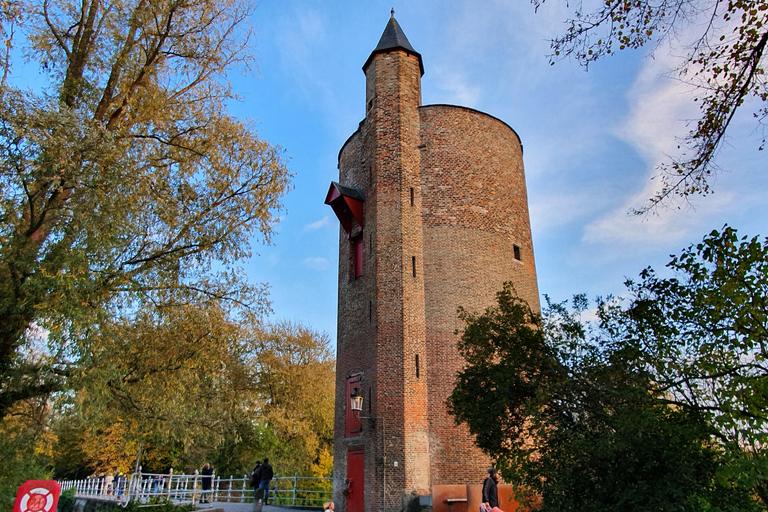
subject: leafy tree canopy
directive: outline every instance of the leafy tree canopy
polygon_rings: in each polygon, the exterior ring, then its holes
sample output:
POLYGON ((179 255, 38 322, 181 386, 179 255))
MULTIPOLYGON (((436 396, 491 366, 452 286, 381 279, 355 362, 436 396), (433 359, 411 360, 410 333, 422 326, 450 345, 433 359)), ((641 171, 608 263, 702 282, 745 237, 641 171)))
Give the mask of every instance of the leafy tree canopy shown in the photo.
POLYGON ((137 317, 132 323, 98 326, 104 343, 89 356, 93 365, 71 380, 72 391, 54 394, 52 399, 38 398, 16 402, 0 425, 0 455, 15 464, 0 466, 0 481, 8 492, 0 495, 0 505, 11 506, 16 487, 31 476, 65 478, 77 478, 119 470, 132 473, 138 458, 144 472, 193 471, 211 462, 217 475, 241 477, 251 470, 255 460, 269 457, 279 475, 331 476, 332 464, 334 362, 327 337, 298 324, 283 321, 269 326, 251 315, 230 319, 219 309, 200 310, 192 307, 137 317), (7 494, 11 504, 2 501, 7 494))
POLYGON ((738 237, 735 230, 726 226, 674 256, 668 266, 675 275, 663 279, 650 268, 641 273, 641 282, 628 282, 629 299, 599 298, 595 321, 583 321, 589 304, 584 296, 575 296, 572 307, 548 301, 542 317, 532 311, 509 284, 497 295, 497 305, 480 314, 459 310, 466 324, 459 347, 467 362, 448 401, 457 421, 467 423, 479 446, 498 461, 506 479, 541 497, 545 510, 764 510, 768 501, 768 460, 765 453, 768 401, 765 359, 768 304, 768 239, 738 237))
POLYGON ((9 1, 0 10, 0 30, 7 45, 19 45, 40 68, 49 85, 37 93, 11 81, 9 52, 3 53, 0 93, 0 319, 0 416, 19 401, 66 388, 70 378, 89 370, 88 363, 117 341, 116 329, 124 329, 137 343, 145 343, 130 323, 146 324, 159 308, 222 307, 222 300, 259 313, 267 307, 264 286, 246 284, 236 262, 250 254, 249 241, 269 241, 274 213, 290 183, 280 149, 260 139, 251 124, 228 115, 226 104, 235 98, 225 78, 230 70, 248 70, 253 58, 249 50, 251 4, 238 0, 165 0, 9 1))
MULTIPOLYGON (((578 1, 564 35, 551 41, 552 61, 571 55, 585 66, 601 58, 621 50, 649 45, 655 49, 664 43, 671 43, 674 53, 685 56, 676 72, 680 79, 695 86, 701 115, 681 145, 685 153, 661 167, 661 186, 648 205, 637 212, 642 213, 674 196, 710 193, 711 176, 716 169, 715 158, 724 141, 725 133, 739 107, 753 99, 755 116, 761 124, 768 113, 768 92, 765 67, 768 38, 768 0, 605 0, 588 6, 578 1), (695 31, 697 35, 690 43, 678 37, 685 28, 695 31)), ((537 8, 546 0, 531 0, 537 8)), ((764 137, 760 149, 766 145, 764 137)))

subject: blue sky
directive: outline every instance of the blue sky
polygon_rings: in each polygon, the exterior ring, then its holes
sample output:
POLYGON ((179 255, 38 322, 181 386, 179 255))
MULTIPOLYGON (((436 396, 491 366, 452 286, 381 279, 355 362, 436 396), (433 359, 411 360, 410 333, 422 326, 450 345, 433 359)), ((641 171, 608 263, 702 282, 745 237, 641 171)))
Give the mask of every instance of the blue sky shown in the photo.
POLYGON ((255 49, 259 65, 256 77, 230 77, 243 99, 232 112, 258 120, 261 136, 283 147, 295 178, 271 246, 254 246, 255 256, 244 265, 252 280, 270 283, 273 317, 296 320, 336 338, 338 222, 323 201, 331 180, 337 179, 337 152, 364 117, 364 77, 361 67, 381 36, 394 5, 396 17, 415 50, 423 56, 422 103, 446 103, 472 107, 504 120, 518 132, 523 144, 534 245, 540 292, 562 301, 581 291, 593 296, 622 293, 624 277, 634 277, 648 264, 661 269, 671 255, 727 222, 744 234, 766 234, 766 156, 757 150, 760 134, 747 108, 736 118, 718 162, 723 171, 714 182, 715 194, 693 199, 693 206, 638 218, 627 211, 642 204, 653 192, 654 167, 676 151, 676 137, 683 136, 698 113, 686 85, 663 75, 676 61, 663 47, 651 59, 645 51, 625 52, 593 64, 587 72, 574 61, 548 62, 548 40, 562 32, 567 14, 565 2, 550 0, 536 13, 526 0, 425 1, 398 3, 374 1, 261 0, 252 21, 258 34, 255 49))

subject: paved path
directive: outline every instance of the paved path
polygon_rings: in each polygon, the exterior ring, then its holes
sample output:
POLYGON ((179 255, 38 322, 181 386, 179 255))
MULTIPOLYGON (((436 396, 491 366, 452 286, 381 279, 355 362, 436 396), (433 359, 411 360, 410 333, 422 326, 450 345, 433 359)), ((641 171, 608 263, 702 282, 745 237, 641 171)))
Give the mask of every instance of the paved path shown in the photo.
MULTIPOLYGON (((221 509, 227 512, 253 512, 253 503, 240 503, 218 502, 214 502, 211 504, 198 504, 197 506, 199 511, 203 512, 207 510, 217 509, 221 509)), ((264 505, 262 511, 263 512, 286 512, 296 510, 295 508, 284 507, 269 505, 264 505)), ((322 510, 321 506, 314 509, 315 510, 322 510)), ((314 510, 309 508, 308 508, 305 510, 314 510)))

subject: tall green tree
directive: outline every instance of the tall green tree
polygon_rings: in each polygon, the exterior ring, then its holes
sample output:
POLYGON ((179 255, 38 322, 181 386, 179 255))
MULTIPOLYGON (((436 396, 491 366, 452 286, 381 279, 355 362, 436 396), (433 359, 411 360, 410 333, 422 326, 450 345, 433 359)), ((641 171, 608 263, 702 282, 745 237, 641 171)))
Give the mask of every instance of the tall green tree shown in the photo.
MULTIPOLYGON (((716 156, 724 141, 727 130, 737 111, 748 104, 761 126, 768 113, 768 85, 766 71, 766 45, 768 41, 768 0, 607 0, 593 4, 575 3, 572 17, 567 20, 565 33, 551 42, 552 62, 571 55, 586 67, 597 60, 623 50, 649 46, 654 50, 669 43, 676 54, 683 56, 680 66, 674 72, 683 81, 695 86, 701 115, 682 143, 683 153, 660 168, 661 185, 648 205, 637 212, 642 213, 672 197, 710 193, 711 176, 716 172, 716 156), (687 42, 678 37, 684 30, 691 30, 698 35, 687 42)), ((531 0, 538 9, 545 0, 531 0)), ((760 150, 766 145, 763 137, 760 150)))
POLYGON ((251 4, 238 0, 148 0, 28 1, 4 2, 0 19, 6 43, 21 46, 38 66, 49 84, 37 93, 10 80, 8 53, 3 56, 4 75, 0 93, 0 319, 0 417, 18 401, 64 389, 68 379, 79 372, 78 366, 99 349, 98 325, 129 323, 136 311, 149 304, 156 307, 226 301, 260 311, 267 306, 264 287, 246 283, 236 262, 250 254, 250 241, 269 241, 275 212, 290 182, 279 148, 259 138, 251 123, 228 115, 226 104, 236 98, 226 80, 227 72, 247 70, 254 59, 249 50, 251 4))
POLYGON ((327 337, 296 323, 263 324, 254 314, 229 318, 221 308, 200 309, 187 307, 134 316, 130 323, 99 326, 100 349, 91 355, 90 369, 71 379, 75 392, 60 395, 54 405, 49 430, 54 437, 53 460, 57 476, 119 470, 132 471, 138 457, 145 472, 199 469, 206 462, 213 463, 217 474, 240 476, 250 471, 255 460, 268 456, 280 474, 323 472, 329 477, 328 457, 332 441, 334 362, 327 337))
POLYGON ((507 286, 497 295, 497 304, 480 314, 459 311, 466 324, 459 347, 467 363, 448 402, 458 422, 466 422, 480 446, 506 469, 505 478, 542 497, 544 510, 754 510, 766 508, 767 457, 764 450, 768 407, 764 361, 768 284, 768 240, 741 238, 728 226, 683 251, 668 264, 674 277, 663 278, 646 268, 639 283, 627 282, 630 298, 599 300, 596 321, 581 321, 588 307, 585 296, 575 296, 573 308, 548 302, 542 319, 507 286))
POLYGON ((277 440, 276 453, 268 458, 273 461, 280 461, 283 469, 307 474, 332 452, 333 433, 335 365, 328 337, 299 324, 284 321, 252 330, 247 336, 251 354, 245 359, 247 367, 252 369, 251 378, 255 385, 255 391, 259 397, 259 410, 254 412, 266 423, 277 440))
POLYGON ((88 365, 77 376, 69 377, 75 393, 62 399, 61 409, 65 419, 84 430, 83 443, 96 469, 103 471, 113 469, 132 470, 137 456, 154 466, 160 465, 164 459, 174 463, 173 451, 188 452, 196 445, 214 445, 229 432, 234 417, 240 409, 250 405, 251 396, 240 392, 246 385, 242 380, 240 352, 242 326, 218 307, 202 308, 187 306, 182 308, 167 308, 149 313, 142 311, 128 321, 100 325, 95 335, 100 339, 88 355, 88 365), (156 454, 148 460, 143 452, 156 454))

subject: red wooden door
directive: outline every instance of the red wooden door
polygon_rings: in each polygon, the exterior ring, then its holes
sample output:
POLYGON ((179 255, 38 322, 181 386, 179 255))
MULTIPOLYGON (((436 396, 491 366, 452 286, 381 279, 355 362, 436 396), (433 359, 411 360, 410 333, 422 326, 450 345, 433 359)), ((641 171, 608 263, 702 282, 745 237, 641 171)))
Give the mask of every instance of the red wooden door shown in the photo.
POLYGON ((364 512, 364 452, 361 450, 349 450, 347 457, 347 512, 364 512))

